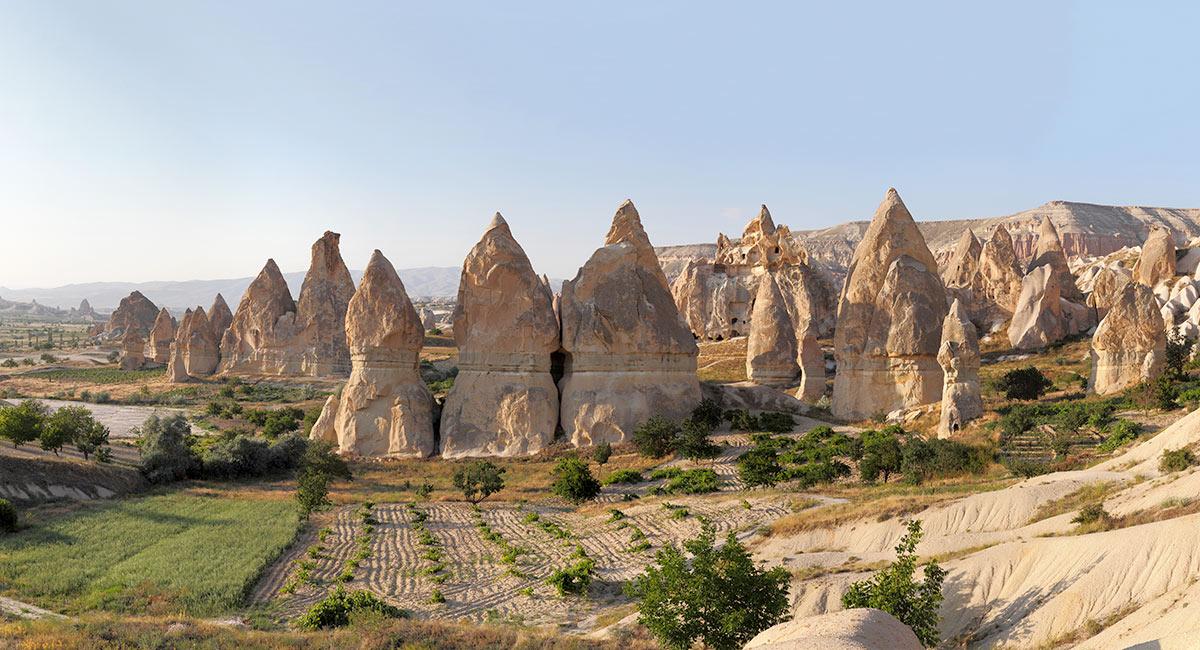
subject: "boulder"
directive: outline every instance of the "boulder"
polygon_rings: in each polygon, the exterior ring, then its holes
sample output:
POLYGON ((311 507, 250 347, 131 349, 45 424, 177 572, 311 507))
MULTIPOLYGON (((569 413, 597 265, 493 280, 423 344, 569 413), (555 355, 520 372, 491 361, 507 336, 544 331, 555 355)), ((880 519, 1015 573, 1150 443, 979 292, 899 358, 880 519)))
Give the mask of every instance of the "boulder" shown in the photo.
POLYGON ((1038 232, 1038 238, 1033 257, 1027 268, 1027 273, 1040 266, 1049 266, 1056 279, 1062 297, 1073 302, 1083 302, 1082 294, 1075 284, 1074 278, 1070 271, 1066 255, 1058 232, 1050 218, 1046 217, 1042 219, 1038 232))
POLYGON ((560 302, 564 374, 560 384, 562 429, 574 446, 625 442, 639 424, 655 415, 676 420, 686 417, 700 400, 700 388, 696 375, 697 345, 673 301, 667 282, 632 201, 625 201, 617 211, 603 247, 597 250, 572 280, 563 283, 560 302))
POLYGON ((1008 335, 1011 346, 1016 349, 1023 350, 1041 349, 1067 336, 1067 325, 1063 310, 1063 303, 1059 281, 1060 275, 1055 273, 1050 264, 1032 269, 1022 281, 1022 290, 1008 330, 1008 335))
POLYGON ((233 319, 233 315, 229 307, 221 293, 217 293, 207 313, 209 322, 218 341, 222 340, 225 333, 231 325, 233 319))
POLYGON ((340 234, 327 231, 312 245, 310 267, 305 277, 296 306, 296 320, 301 333, 291 352, 299 359, 289 359, 288 366, 298 365, 298 374, 313 376, 346 376, 350 370, 349 350, 346 342, 345 319, 348 304, 355 291, 353 280, 340 254, 340 234))
POLYGON ((1103 319, 1120 295, 1123 288, 1131 279, 1131 274, 1121 266, 1113 265, 1101 267, 1096 274, 1092 283, 1092 292, 1087 296, 1086 305, 1096 310, 1097 317, 1103 319))
POLYGON ((938 360, 944 372, 944 381, 938 437, 945 438, 954 435, 967 423, 983 414, 979 377, 980 355, 976 329, 958 300, 954 300, 943 324, 938 360))
POLYGON ((527 455, 537 453, 552 443, 558 419, 558 391, 550 372, 551 354, 559 349, 559 326, 553 310, 550 288, 540 279, 501 215, 497 213, 482 237, 464 261, 453 319, 453 331, 458 348, 458 374, 443 406, 440 429, 443 457, 527 455))
POLYGON ((127 325, 121 340, 121 355, 118 367, 122 370, 137 370, 142 368, 145 364, 144 349, 145 343, 136 326, 127 325))
POLYGON ((146 357, 156 363, 167 364, 170 357, 170 347, 175 338, 176 330, 176 322, 164 306, 159 312, 147 339, 146 350, 146 357))
POLYGON ((220 368, 223 373, 243 373, 273 375, 289 374, 289 371, 298 371, 298 367, 291 366, 290 354, 297 334, 296 306, 285 279, 273 259, 269 259, 263 269, 246 290, 230 325, 221 339, 220 350, 220 368))
POLYGON ((1176 248, 1174 239, 1170 231, 1161 227, 1153 227, 1150 232, 1143 246, 1142 251, 1133 269, 1133 279, 1142 284, 1149 287, 1154 287, 1161 282, 1173 280, 1176 270, 1176 248))
POLYGON ((113 311, 105 328, 105 332, 120 335, 130 328, 136 329, 140 337, 145 338, 153 327, 160 309, 138 291, 134 291, 121 300, 117 309, 113 311))
POLYGON ((940 401, 943 381, 942 371, 937 361, 942 322, 948 310, 945 291, 934 259, 912 217, 896 191, 890 188, 852 257, 840 302, 833 349, 837 365, 831 406, 835 417, 857 420, 898 409, 940 401))
POLYGON ((752 311, 750 332, 747 344, 746 371, 748 378, 755 383, 771 386, 788 386, 795 382, 801 371, 797 363, 798 353, 795 328, 785 306, 777 284, 772 274, 768 273, 760 280, 752 311))
POLYGON ((338 438, 335 423, 339 408, 339 401, 337 393, 329 396, 325 402, 321 411, 310 432, 310 439, 331 443, 336 447, 338 443, 338 438))
POLYGON ((774 626, 758 634, 745 645, 745 650, 779 650, 808 649, 833 650, 920 650, 924 647, 910 628, 891 615, 881 610, 870 608, 857 608, 794 619, 774 626))
POLYGON ((1097 328, 1092 338, 1090 391, 1103 395, 1116 393, 1140 382, 1156 379, 1165 367, 1166 333, 1155 297, 1148 287, 1139 282, 1129 282, 1122 289, 1117 300, 1097 328))
POLYGON ((436 449, 433 428, 433 398, 419 374, 419 357, 424 335, 418 316, 392 264, 376 249, 369 261, 357 290, 347 306, 346 333, 353 368, 337 402, 325 404, 327 408, 336 407, 333 426, 341 453, 371 457, 424 457, 432 455, 436 449))

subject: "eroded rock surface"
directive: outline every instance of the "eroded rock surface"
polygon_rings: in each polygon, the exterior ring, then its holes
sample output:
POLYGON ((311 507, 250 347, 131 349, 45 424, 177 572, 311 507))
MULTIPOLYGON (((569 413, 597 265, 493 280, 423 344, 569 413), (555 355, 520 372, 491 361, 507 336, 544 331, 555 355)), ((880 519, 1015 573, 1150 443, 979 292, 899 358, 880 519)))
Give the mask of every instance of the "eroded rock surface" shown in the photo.
POLYGON ((777 284, 772 274, 767 273, 760 280, 752 312, 750 333, 747 344, 746 373, 751 381, 768 386, 787 386, 795 382, 801 373, 797 363, 798 353, 795 328, 785 306, 777 284))
POLYGON ((1083 298, 1082 294, 1075 284, 1074 278, 1070 271, 1066 255, 1058 232, 1050 218, 1046 216, 1039 226, 1037 242, 1033 257, 1027 267, 1027 273, 1040 266, 1049 266, 1059 288, 1061 297, 1069 301, 1083 303, 1083 298))
POLYGON ((160 309, 138 291, 134 291, 121 300, 118 307, 110 316, 105 331, 115 335, 122 335, 131 327, 137 330, 139 337, 145 338, 153 327, 160 309))
POLYGON ((980 357, 977 333, 961 303, 956 300, 952 304, 943 324, 938 360, 943 370, 944 380, 940 422, 938 432, 939 437, 949 437, 955 434, 967 423, 983 414, 979 377, 980 357))
POLYGON ((1040 349, 1063 338, 1069 332, 1062 307, 1060 275, 1049 264, 1032 269, 1023 279, 1021 292, 1008 331, 1009 342, 1013 348, 1021 350, 1040 349))
POLYGON ((1127 282, 1121 290, 1118 298, 1099 325, 1092 339, 1090 390, 1101 395, 1116 393, 1140 382, 1156 379, 1162 372, 1165 364, 1166 338, 1165 325, 1159 313, 1159 307, 1151 289, 1139 282, 1127 282))
POLYGON ((207 313, 210 324, 218 341, 222 340, 225 333, 231 325, 233 319, 233 315, 226 301, 221 293, 217 293, 207 313))
POLYGON ((655 415, 677 420, 688 415, 701 398, 696 373, 697 344, 681 317, 633 203, 628 200, 619 207, 603 248, 598 249, 573 279, 563 284, 560 302, 563 349, 565 353, 564 375, 561 381, 561 424, 568 438, 577 446, 626 441, 640 423, 655 415))
POLYGON ((136 326, 126 326, 121 342, 121 355, 118 367, 122 370, 137 370, 142 368, 145 364, 144 349, 145 343, 136 326))
POLYGON ((1164 228, 1155 227, 1151 229, 1138 260, 1133 269, 1133 276, 1134 280, 1146 286, 1153 288, 1161 282, 1173 279, 1176 271, 1176 248, 1174 239, 1171 233, 1164 228))
POLYGON ((349 350, 346 342, 345 321, 347 306, 356 289, 349 271, 340 254, 340 234, 328 231, 312 245, 311 262, 296 305, 297 323, 301 329, 300 338, 291 354, 300 356, 298 360, 289 363, 299 363, 299 373, 312 376, 345 376, 350 370, 349 350))
POLYGON ((221 339, 221 372, 275 375, 298 373, 298 364, 293 365, 292 354, 297 333, 296 306, 285 279, 273 259, 269 259, 263 269, 246 290, 230 325, 221 339))
POLYGON ((146 350, 146 358, 154 362, 164 364, 169 361, 171 344, 174 340, 176 331, 176 322, 166 308, 162 308, 159 312, 147 339, 146 350))
POLYGON ((442 456, 449 457, 476 456, 509 456, 534 454, 552 443, 559 415, 558 390, 550 372, 551 354, 559 348, 559 327, 548 286, 539 278, 506 222, 498 213, 464 262, 453 320, 453 331, 458 347, 458 374, 445 402, 441 417, 442 456))
POLYGON ((937 270, 937 266, 912 217, 895 190, 889 189, 852 259, 839 306, 833 349, 837 362, 832 405, 834 416, 849 419, 862 419, 903 408, 936 402, 941 398, 943 376, 937 358, 942 322, 948 310, 945 291, 937 270))

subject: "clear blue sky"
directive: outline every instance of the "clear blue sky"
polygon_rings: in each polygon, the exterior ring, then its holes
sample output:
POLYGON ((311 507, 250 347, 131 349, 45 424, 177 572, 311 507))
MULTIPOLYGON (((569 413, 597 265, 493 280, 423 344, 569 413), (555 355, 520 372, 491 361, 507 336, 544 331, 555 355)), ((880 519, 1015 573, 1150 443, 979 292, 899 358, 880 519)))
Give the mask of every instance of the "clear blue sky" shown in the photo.
POLYGON ((26 1, 0 3, 0 287, 46 286, 78 281, 216 278, 253 275, 270 255, 287 271, 306 268, 309 244, 327 227, 341 232, 346 261, 358 269, 378 247, 399 267, 459 265, 496 209, 503 212, 540 272, 569 278, 600 242, 621 199, 634 198, 655 244, 714 241, 718 230, 736 234, 764 201, 779 221, 801 230, 869 216, 888 186, 896 186, 918 219, 1006 214, 1053 200, 1200 207, 1200 10, 1196 3, 1041 2, 971 3, 442 2, 26 1))

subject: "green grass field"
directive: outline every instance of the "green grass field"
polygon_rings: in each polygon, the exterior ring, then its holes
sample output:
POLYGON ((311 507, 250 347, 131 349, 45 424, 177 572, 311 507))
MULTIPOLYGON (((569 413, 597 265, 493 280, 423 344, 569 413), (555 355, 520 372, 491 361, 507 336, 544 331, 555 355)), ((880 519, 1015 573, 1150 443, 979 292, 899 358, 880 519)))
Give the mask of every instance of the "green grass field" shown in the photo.
POLYGON ((158 613, 183 612, 194 615, 211 615, 240 606, 262 570, 293 541, 300 524, 293 500, 270 500, 223 494, 205 495, 174 493, 96 505, 81 512, 61 516, 16 534, 0 538, 0 593, 72 614, 95 608, 128 613, 158 613))
POLYGON ((115 367, 99 367, 95 368, 63 368, 48 370, 34 371, 28 374, 40 378, 61 381, 71 381, 100 384, 112 384, 135 383, 158 378, 165 374, 165 368, 159 368, 129 371, 119 369, 115 367))

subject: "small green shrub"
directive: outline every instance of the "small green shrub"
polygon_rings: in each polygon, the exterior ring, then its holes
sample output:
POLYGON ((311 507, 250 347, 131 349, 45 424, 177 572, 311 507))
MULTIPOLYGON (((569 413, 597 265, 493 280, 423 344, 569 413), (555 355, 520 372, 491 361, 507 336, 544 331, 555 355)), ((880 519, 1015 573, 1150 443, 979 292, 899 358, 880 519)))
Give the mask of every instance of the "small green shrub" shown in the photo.
POLYGON ((683 471, 677 476, 668 480, 663 488, 668 492, 674 494, 701 494, 719 491, 721 482, 719 476, 712 469, 691 469, 683 471))
POLYGON ((642 474, 636 470, 630 469, 624 469, 613 472, 602 480, 603 485, 624 484, 631 484, 644 482, 644 478, 642 474))
POLYGON ((572 563, 565 567, 557 569, 547 578, 547 583, 555 588, 560 596, 571 594, 577 595, 586 593, 594 577, 595 567, 595 561, 589 557, 580 545, 569 559, 572 563))
POLYGON ((633 441, 638 451, 642 456, 650 458, 658 458, 666 456, 674 450, 677 438, 680 432, 678 425, 663 418, 655 416, 642 423, 634 430, 633 441))
POLYGON ((15 532, 18 527, 18 513, 14 505, 6 499, 0 498, 0 531, 9 532, 15 532))
POLYGON ((1072 520, 1072 523, 1081 524, 1088 524, 1103 520, 1107 520, 1110 516, 1104 508, 1102 503, 1096 503, 1083 506, 1072 520))
POLYGON ((1006 399, 1027 400, 1035 400, 1041 398, 1049 388, 1053 386, 1053 382, 1049 379, 1037 368, 1033 366, 1027 366, 1006 372, 996 383, 996 388, 1005 395, 1006 399))
POLYGON ((601 485, 593 476, 587 464, 575 456, 569 456, 560 460, 552 472, 554 479, 551 485, 551 492, 573 503, 578 504, 595 498, 600 492, 601 485))
POLYGON ((408 613, 387 603, 368 591, 348 591, 340 585, 323 599, 315 604, 297 620, 297 625, 302 628, 312 630, 343 627, 349 624, 352 616, 364 613, 371 613, 388 618, 406 618, 408 613))
POLYGON ((1196 457, 1189 449, 1185 448, 1171 450, 1164 450, 1161 456, 1160 463, 1160 471, 1167 473, 1182 471, 1196 464, 1196 457))

